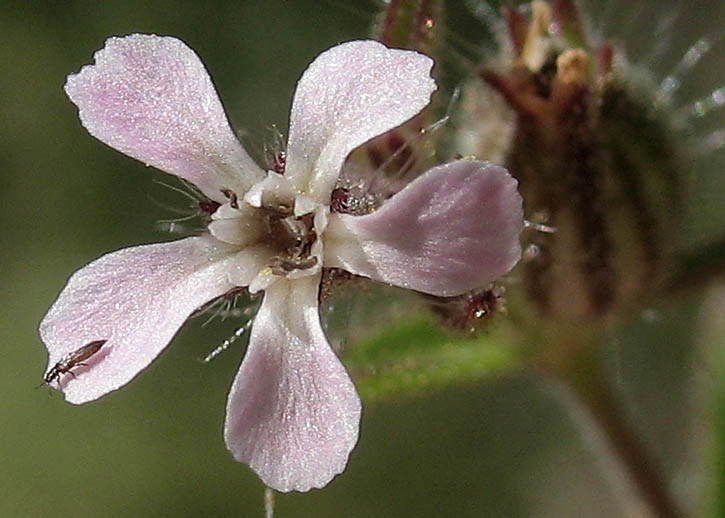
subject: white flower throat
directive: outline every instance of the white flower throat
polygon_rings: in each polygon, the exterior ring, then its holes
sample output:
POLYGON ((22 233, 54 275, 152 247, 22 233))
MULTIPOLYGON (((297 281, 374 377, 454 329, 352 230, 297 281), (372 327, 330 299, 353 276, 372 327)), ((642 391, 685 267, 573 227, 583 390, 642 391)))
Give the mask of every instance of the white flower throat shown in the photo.
POLYGON ((292 279, 304 277, 318 273, 322 266, 322 235, 327 224, 328 208, 304 195, 297 194, 287 178, 275 171, 269 171, 267 177, 256 184, 241 198, 231 190, 226 189, 222 191, 229 201, 223 205, 213 214, 209 230, 220 241, 241 246, 254 253, 258 270, 250 287, 251 292, 263 289, 280 277, 292 279))
POLYGON ((307 270, 317 265, 319 261, 318 257, 312 254, 312 246, 317 240, 317 234, 314 227, 314 214, 307 214, 300 217, 295 217, 291 210, 281 210, 288 208, 282 206, 272 209, 261 209, 269 212, 267 218, 270 230, 270 240, 274 245, 278 245, 283 251, 278 255, 272 257, 269 266, 274 275, 284 276, 295 270, 307 270))

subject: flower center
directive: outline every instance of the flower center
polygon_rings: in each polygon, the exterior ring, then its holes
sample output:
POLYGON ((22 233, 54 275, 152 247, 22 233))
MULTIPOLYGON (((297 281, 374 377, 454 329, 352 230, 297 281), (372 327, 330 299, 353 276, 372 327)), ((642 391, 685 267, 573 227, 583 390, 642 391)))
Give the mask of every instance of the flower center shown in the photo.
POLYGON ((277 208, 271 209, 267 208, 269 213, 268 217, 270 232, 270 239, 281 252, 270 259, 269 266, 273 274, 283 276, 295 270, 304 270, 314 267, 318 262, 318 258, 312 254, 312 246, 317 240, 317 234, 314 227, 314 215, 310 213, 296 218, 290 211, 282 211, 277 208))
POLYGON ((240 285, 249 285, 252 293, 265 289, 280 276, 291 280, 318 274, 322 266, 323 250, 322 236, 326 230, 329 207, 297 191, 287 178, 271 170, 267 177, 253 186, 242 196, 227 190, 222 191, 228 201, 212 213, 209 231, 218 240, 246 249, 248 253, 242 255, 248 259, 239 262, 238 279, 232 281, 240 285))

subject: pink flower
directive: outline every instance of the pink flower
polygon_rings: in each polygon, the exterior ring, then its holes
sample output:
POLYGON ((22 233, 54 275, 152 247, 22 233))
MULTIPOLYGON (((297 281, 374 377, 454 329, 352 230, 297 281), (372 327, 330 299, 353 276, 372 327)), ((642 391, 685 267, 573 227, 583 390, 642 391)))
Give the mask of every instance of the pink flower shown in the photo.
POLYGON ((264 298, 252 328, 248 350, 229 394, 225 430, 226 445, 237 460, 249 464, 268 486, 283 492, 323 487, 344 468, 358 437, 361 403, 351 380, 323 334, 318 309, 318 292, 323 267, 337 267, 369 278, 440 296, 458 295, 505 274, 520 258, 518 235, 523 225, 521 205, 515 182, 502 167, 465 159, 431 169, 367 216, 330 213, 331 194, 346 156, 356 147, 410 119, 426 106, 436 87, 430 76, 431 59, 415 52, 389 49, 375 41, 353 41, 328 49, 309 66, 298 83, 292 109, 284 175, 262 169, 248 156, 231 129, 211 81, 198 56, 179 39, 138 34, 111 39, 95 55, 95 63, 68 77, 64 90, 78 107, 81 122, 92 135, 121 152, 191 182, 210 199, 220 204, 204 234, 176 241, 128 248, 110 253, 76 272, 40 324, 40 334, 49 352, 48 370, 86 343, 106 340, 99 350, 53 382, 74 405, 91 401, 128 383, 162 351, 192 312, 207 302, 245 285, 252 293, 264 289, 264 298))

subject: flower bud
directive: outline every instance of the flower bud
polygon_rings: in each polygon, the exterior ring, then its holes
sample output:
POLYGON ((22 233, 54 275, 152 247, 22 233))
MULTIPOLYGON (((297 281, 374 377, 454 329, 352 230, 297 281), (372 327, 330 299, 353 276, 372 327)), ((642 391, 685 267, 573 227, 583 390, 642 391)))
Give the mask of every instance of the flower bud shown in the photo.
POLYGON ((633 82, 622 51, 608 43, 593 45, 582 29, 584 25, 572 1, 532 2, 529 17, 516 10, 503 11, 507 22, 499 58, 480 70, 479 77, 465 88, 463 105, 466 112, 459 130, 459 144, 467 146, 462 150, 484 159, 501 159, 520 183, 527 219, 532 223, 523 240, 531 247, 519 269, 524 297, 544 316, 577 320, 582 318, 601 319, 636 305, 665 282, 675 240, 680 206, 680 187, 677 176, 681 157, 665 112, 655 109, 652 97, 633 82))

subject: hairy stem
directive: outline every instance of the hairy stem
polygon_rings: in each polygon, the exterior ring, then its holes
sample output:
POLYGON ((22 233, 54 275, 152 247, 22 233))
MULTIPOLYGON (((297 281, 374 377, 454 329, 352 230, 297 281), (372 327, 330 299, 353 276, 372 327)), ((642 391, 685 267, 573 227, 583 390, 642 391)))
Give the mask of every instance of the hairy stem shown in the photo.
POLYGON ((635 486, 643 502, 649 506, 653 516, 660 518, 678 518, 684 516, 673 497, 664 476, 649 454, 644 444, 629 425, 624 411, 608 384, 594 351, 586 347, 574 361, 554 372, 547 371, 567 386, 577 397, 607 440, 630 480, 635 486))
POLYGON ((265 514, 265 518, 274 518, 274 490, 268 487, 265 487, 264 492, 264 500, 265 514))

